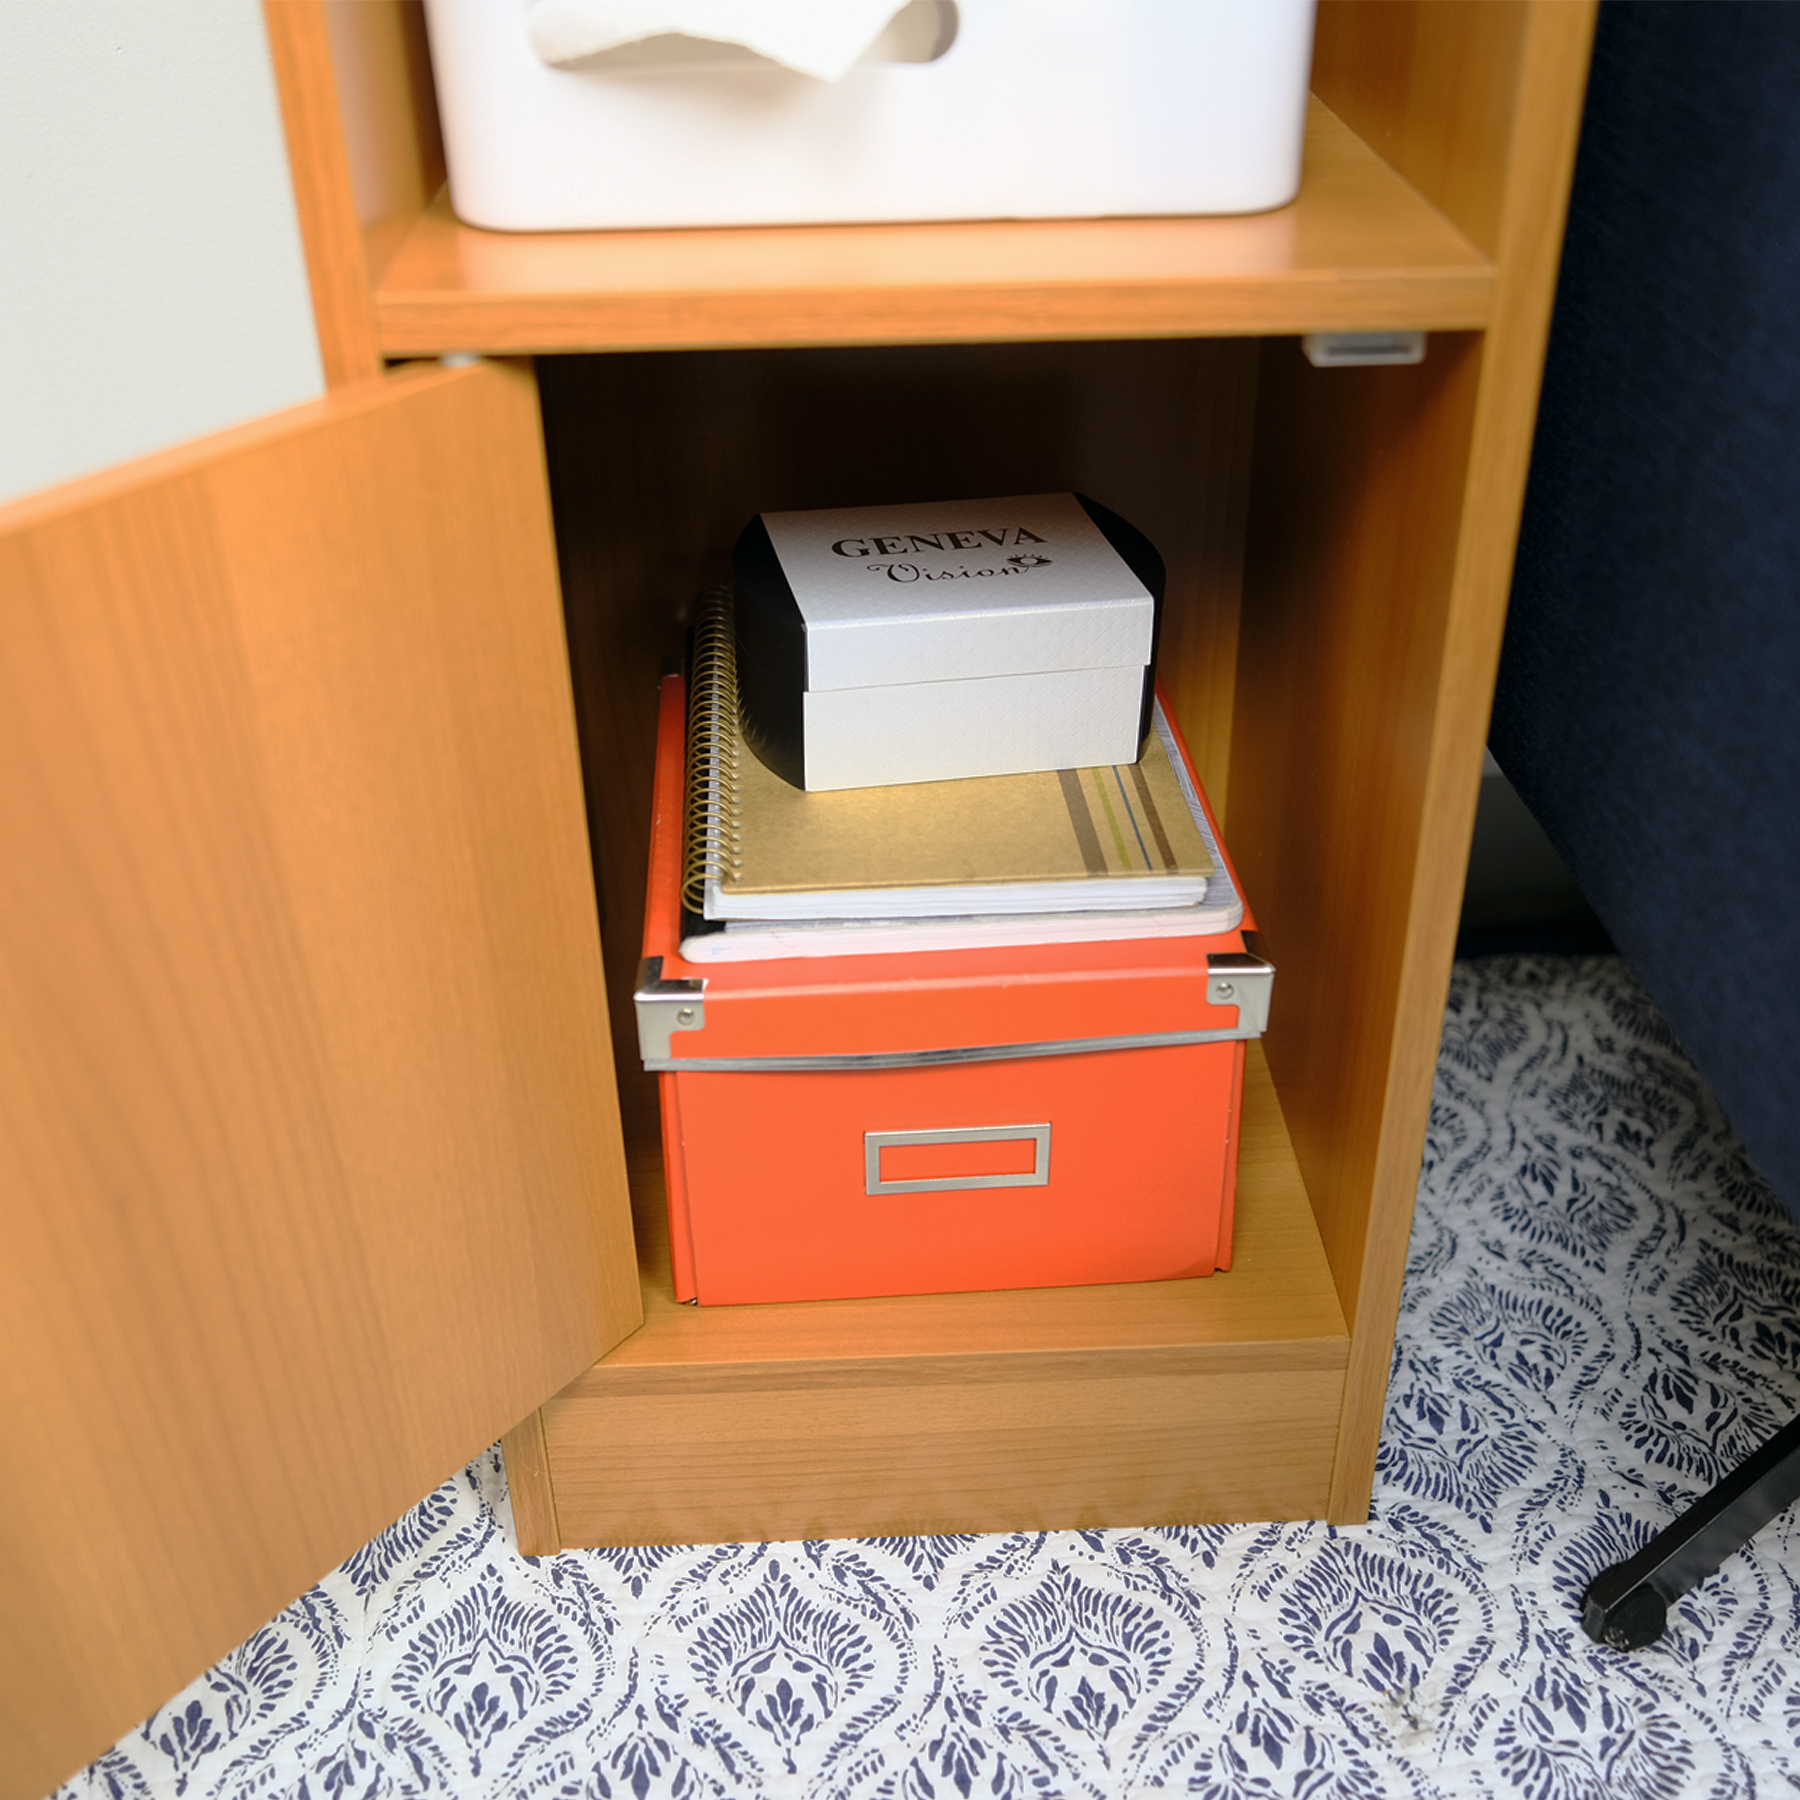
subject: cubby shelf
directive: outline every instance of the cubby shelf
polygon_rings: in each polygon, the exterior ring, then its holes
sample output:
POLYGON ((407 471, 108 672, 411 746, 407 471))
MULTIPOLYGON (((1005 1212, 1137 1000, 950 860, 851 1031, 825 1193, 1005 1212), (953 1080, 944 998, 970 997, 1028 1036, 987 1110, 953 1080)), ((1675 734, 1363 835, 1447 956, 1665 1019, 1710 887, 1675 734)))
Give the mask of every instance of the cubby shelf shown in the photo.
POLYGON ((1247 1069, 1235 1253, 1230 1274, 1203 1280, 785 1305, 696 1308, 673 1301, 654 1144, 632 1156, 645 1325, 547 1404, 540 1417, 564 1543, 705 1541, 748 1531, 775 1538, 1151 1523, 1325 1512, 1349 1334, 1260 1046, 1252 1046, 1247 1069), (1077 1428, 1087 1448, 1075 1474, 1066 1447, 1077 1428), (1170 1432, 1170 1418, 1191 1416, 1194 1429, 1170 1432), (1219 1433, 1236 1437, 1230 1456, 1219 1454, 1219 1433))
MULTIPOLYGON (((1344 1318, 1259 1044, 1247 1057, 1239 1202, 1231 1278, 775 1305, 694 1307, 675 1302, 668 1273, 659 1155, 655 1151, 631 1173, 645 1191, 639 1233, 646 1305, 645 1325, 597 1365, 612 1373, 740 1365, 759 1368, 778 1362, 826 1363, 890 1357, 915 1359, 949 1355, 1026 1355, 1144 1348, 1181 1349, 1228 1357, 1244 1345, 1264 1346, 1278 1362, 1303 1354, 1310 1364, 1342 1367, 1347 1339, 1344 1318)), ((570 1391, 586 1391, 592 1378, 583 1375, 570 1391)))
POLYGON ((1315 100, 1309 115, 1303 188, 1294 204, 1270 213, 1232 218, 1070 220, 524 235, 480 231, 458 223, 442 192, 396 248, 376 283, 374 302, 381 349, 397 358, 465 351, 501 353, 1299 333, 1316 329, 1476 329, 1488 321, 1494 271, 1478 250, 1332 112, 1315 100))

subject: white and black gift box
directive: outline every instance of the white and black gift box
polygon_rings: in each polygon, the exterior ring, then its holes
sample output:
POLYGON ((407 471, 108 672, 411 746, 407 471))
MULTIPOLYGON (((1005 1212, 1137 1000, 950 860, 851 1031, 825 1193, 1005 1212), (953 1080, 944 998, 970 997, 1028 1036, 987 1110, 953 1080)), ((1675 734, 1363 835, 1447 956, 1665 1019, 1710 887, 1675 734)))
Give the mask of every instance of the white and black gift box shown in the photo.
POLYGON ((745 527, 734 552, 739 700, 744 736, 761 761, 795 786, 817 791, 1135 762, 1149 726, 1155 646, 1164 589, 1164 563, 1147 538, 1115 513, 1082 495, 1068 494, 761 514, 745 527))

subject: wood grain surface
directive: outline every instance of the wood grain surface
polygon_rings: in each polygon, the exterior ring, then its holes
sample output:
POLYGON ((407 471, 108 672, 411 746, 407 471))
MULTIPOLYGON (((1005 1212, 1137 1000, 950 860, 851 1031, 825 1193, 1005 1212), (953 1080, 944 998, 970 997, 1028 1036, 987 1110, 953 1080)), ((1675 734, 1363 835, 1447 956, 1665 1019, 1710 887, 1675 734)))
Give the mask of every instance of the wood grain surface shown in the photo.
POLYGON ((1436 336, 1418 369, 1314 372, 1286 344, 1267 345, 1261 378, 1227 830, 1291 1000, 1287 1029, 1270 1037, 1270 1058, 1354 1338, 1330 1517, 1346 1522, 1366 1512, 1512 558, 1592 27, 1592 8, 1569 0, 1451 7, 1372 0, 1321 17, 1321 59, 1332 99, 1496 250, 1495 314, 1482 335, 1436 336))
POLYGON ((1501 218, 1513 152, 1516 110, 1525 98, 1520 87, 1521 62, 1534 0, 1319 0, 1311 81, 1316 95, 1491 259, 1500 255, 1501 218))
MULTIPOLYGON (((1402 1263, 1419 1153, 1414 1141, 1411 1180, 1375 1192, 1416 866, 1438 679, 1480 358, 1479 338, 1434 336, 1425 363, 1412 368, 1313 370, 1292 342, 1265 345, 1247 553, 1230 809, 1224 826, 1276 968, 1282 1006, 1266 1045, 1327 1252, 1353 1329, 1381 1332, 1379 1317, 1355 1312, 1378 1207, 1392 1208, 1402 1263)), ((1416 1021, 1434 1050, 1439 1016, 1416 1021)))
POLYGON ((315 5, 323 11, 345 159, 369 281, 377 281, 396 247, 417 223, 444 182, 445 166, 423 7, 419 0, 268 0, 272 4, 315 5))
MULTIPOLYGON (((643 1210, 644 1326, 544 1406, 544 1433, 561 1543, 731 1543, 764 1537, 838 1537, 1319 1516, 1326 1506, 1348 1343, 1336 1295, 1261 1052, 1252 1045, 1247 1067, 1236 1255, 1230 1272, 1201 1280, 749 1307, 681 1307, 670 1292, 664 1234, 643 1210)), ((660 1173, 650 1156, 633 1161, 644 1202, 661 1207, 660 1173)))
POLYGON ((33 1800, 102 1749, 587 1365, 639 1317, 534 390, 527 374, 491 367, 393 377, 0 510, 0 1218, 0 1386, 18 1467, 0 1548, 0 1795, 33 1800))
POLYGON ((455 350, 530 351, 1065 339, 1296 332, 1318 329, 1469 328, 1486 322, 1492 277, 1486 257, 1324 107, 1309 114, 1304 186, 1292 207, 1235 218, 1033 221, 708 230, 501 234, 460 225, 441 196, 386 264, 375 294, 381 344, 390 356, 455 350))
POLYGON ((1261 1053, 1252 1045, 1247 1070, 1234 1268, 1207 1280, 768 1306, 678 1306, 669 1288, 655 1155, 635 1155, 646 1324, 543 1408, 545 1438, 562 1543, 665 1542, 1315 1516, 1325 1507, 1347 1348, 1341 1311, 1261 1053))
MULTIPOLYGON (((1455 564, 1447 596, 1424 786, 1419 796, 1417 838, 1404 953, 1395 996, 1395 1027, 1360 1290, 1345 1308, 1358 1322, 1346 1390, 1342 1443, 1333 1481, 1332 1519, 1361 1518, 1371 1491, 1414 1194, 1426 1124, 1531 448, 1598 0, 1535 0, 1523 17, 1503 175, 1493 181, 1499 192, 1496 287, 1492 319, 1482 341, 1481 370, 1458 520, 1455 564)), ((1438 106, 1415 89, 1411 104, 1438 106)))
POLYGON ((517 1548, 523 1556, 555 1555, 562 1547, 541 1410, 534 1409, 502 1436, 501 1445, 517 1548))
POLYGON ((315 323, 327 384, 334 387, 376 376, 384 366, 372 309, 370 274, 345 145, 325 13, 319 0, 264 0, 263 13, 282 107, 289 165, 306 257, 315 323))
POLYGON ((1145 1353, 1113 1375, 1014 1374, 989 1380, 794 1388, 557 1399, 545 1408, 546 1433, 556 1473, 558 1509, 567 1543, 695 1543, 1132 1526, 1318 1516, 1326 1503, 1342 1376, 1339 1369, 1218 1374, 1163 1370, 1145 1353))
MULTIPOLYGON (((503 1429, 517 1467, 555 1466, 520 1487, 531 1542, 1101 1522, 1365 1511, 1591 31, 1589 0, 1324 0, 1305 189, 1296 206, 1253 218, 509 237, 463 229, 430 193, 440 167, 416 6, 391 0, 267 0, 331 401, 17 504, 0 521, 0 1157, 0 1348, 23 1480, 0 1549, 9 1635, 0 1659, 0 1800, 44 1793, 503 1429), (1206 1283, 760 1309, 675 1309, 645 1231, 647 1326, 596 1368, 592 1358, 638 1317, 535 413, 525 379, 495 368, 371 381, 383 357, 470 348, 686 350, 547 365, 549 432, 603 906, 615 963, 634 959, 655 671, 740 517, 906 474, 940 494, 1083 486, 1175 546, 1164 664, 1281 967, 1269 1047, 1282 1105, 1252 1068, 1238 1267, 1206 1283), (1432 353, 1418 370, 1310 371, 1292 344, 1207 343, 950 345, 949 340, 1173 338, 1367 327, 1429 327, 1432 353), (941 343, 929 351, 750 349, 873 343, 941 343)), ((622 1095, 653 1157, 651 1090, 628 1072, 622 1095)))

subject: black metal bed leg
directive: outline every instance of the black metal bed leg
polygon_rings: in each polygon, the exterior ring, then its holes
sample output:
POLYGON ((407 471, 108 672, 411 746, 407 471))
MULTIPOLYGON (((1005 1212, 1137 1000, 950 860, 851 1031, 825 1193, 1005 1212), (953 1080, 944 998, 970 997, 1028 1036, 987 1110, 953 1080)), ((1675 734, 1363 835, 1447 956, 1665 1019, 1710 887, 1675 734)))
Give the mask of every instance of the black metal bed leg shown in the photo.
POLYGON ((1595 1643, 1622 1650, 1647 1646, 1663 1634, 1668 1608, 1717 1569, 1767 1523, 1800 1496, 1800 1421, 1797 1417, 1656 1536, 1640 1553, 1597 1574, 1582 1596, 1582 1625, 1595 1643))

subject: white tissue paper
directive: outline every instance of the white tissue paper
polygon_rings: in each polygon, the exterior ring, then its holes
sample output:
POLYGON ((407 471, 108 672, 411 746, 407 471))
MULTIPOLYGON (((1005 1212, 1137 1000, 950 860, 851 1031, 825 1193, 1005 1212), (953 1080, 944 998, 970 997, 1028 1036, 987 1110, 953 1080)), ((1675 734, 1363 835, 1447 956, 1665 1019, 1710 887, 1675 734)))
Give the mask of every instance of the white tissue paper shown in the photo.
POLYGON ((904 5, 906 0, 530 0, 526 25, 531 44, 543 62, 558 68, 648 38, 672 34, 739 45, 825 83, 838 81, 857 63, 904 5))

